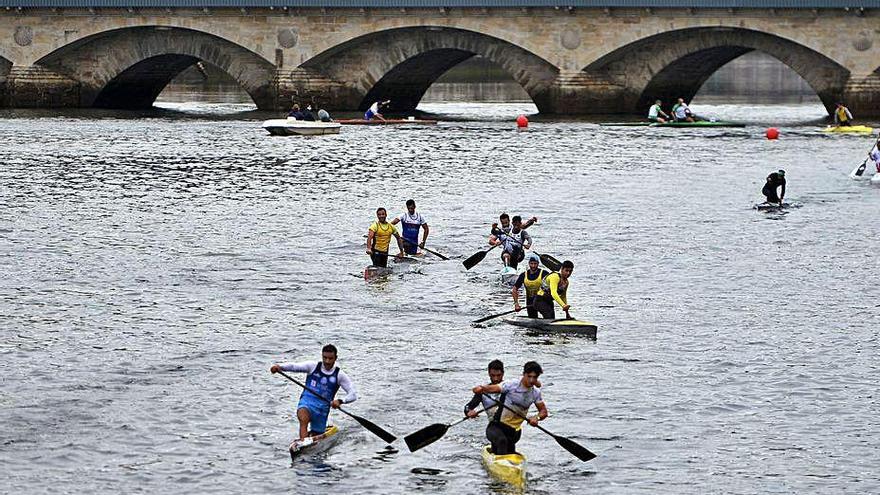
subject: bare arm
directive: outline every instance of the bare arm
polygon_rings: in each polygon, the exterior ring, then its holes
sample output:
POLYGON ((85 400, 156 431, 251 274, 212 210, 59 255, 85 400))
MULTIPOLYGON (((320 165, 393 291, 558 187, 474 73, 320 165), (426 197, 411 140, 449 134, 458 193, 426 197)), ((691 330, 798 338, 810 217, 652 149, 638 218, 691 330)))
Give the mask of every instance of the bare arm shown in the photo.
POLYGON ((372 254, 373 252, 373 248, 375 241, 375 233, 373 230, 369 230, 367 239, 366 244, 366 253, 368 254, 372 254))
POLYGON ((429 234, 430 229, 427 223, 421 225, 424 231, 422 238, 421 247, 424 247, 425 244, 429 234))

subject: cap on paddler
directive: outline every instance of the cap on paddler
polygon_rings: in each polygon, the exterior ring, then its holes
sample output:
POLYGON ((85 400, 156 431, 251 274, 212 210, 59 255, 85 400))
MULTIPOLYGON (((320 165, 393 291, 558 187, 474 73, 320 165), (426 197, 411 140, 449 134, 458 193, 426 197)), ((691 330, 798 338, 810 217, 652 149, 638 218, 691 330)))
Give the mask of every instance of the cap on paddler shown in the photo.
POLYGON ((783 176, 785 175, 785 171, 781 169, 778 172, 779 175, 783 176))
POLYGON ((534 253, 530 253, 528 257, 528 262, 533 262, 531 261, 539 262, 540 264, 540 259, 538 255, 534 253))

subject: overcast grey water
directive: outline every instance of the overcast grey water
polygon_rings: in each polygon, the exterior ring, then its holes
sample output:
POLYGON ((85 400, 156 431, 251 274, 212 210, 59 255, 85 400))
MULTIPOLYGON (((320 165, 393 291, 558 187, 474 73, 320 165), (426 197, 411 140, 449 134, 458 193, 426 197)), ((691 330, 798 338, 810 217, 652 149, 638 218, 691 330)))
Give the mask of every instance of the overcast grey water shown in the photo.
POLYGON ((847 177, 871 146, 869 137, 823 134, 820 106, 706 106, 698 112, 753 123, 745 128, 694 129, 612 128, 588 121, 540 119, 518 133, 512 119, 532 105, 424 105, 444 121, 429 127, 344 127, 338 136, 270 138, 259 126, 270 114, 238 113, 235 105, 169 104, 165 110, 143 114, 89 112, 7 111, 0 113, 0 437, 1 491, 8 493, 505 493, 511 490, 487 477, 479 461, 485 419, 454 426, 442 440, 412 455, 401 438, 429 423, 457 420, 473 386, 485 382, 487 361, 502 358, 513 380, 527 359, 543 364, 543 394, 551 416, 541 425, 598 453, 596 460, 582 464, 541 432, 526 426, 519 448, 529 459, 526 493, 879 493, 880 423, 877 388, 880 315, 878 276, 880 189, 847 177), (499 284, 496 252, 468 272, 460 261, 484 247, 489 226, 501 212, 538 216, 534 249, 575 263, 569 296, 573 315, 598 324, 598 339, 530 334, 497 320, 475 327, 470 320, 512 308, 509 292, 499 284), (317 360, 323 343, 339 346, 339 363, 353 379, 361 399, 347 407, 402 437, 390 448, 344 415, 330 417, 344 428, 342 441, 328 453, 292 465, 286 449, 293 435, 298 387, 267 371, 274 362, 317 360), (364 237, 379 205, 398 215, 411 197, 432 227, 428 246, 454 259, 425 261, 370 284, 364 282, 364 237), (789 210, 756 212, 764 177, 780 167, 787 170, 789 210), (764 129, 773 123, 782 130, 780 140, 765 140, 764 129))

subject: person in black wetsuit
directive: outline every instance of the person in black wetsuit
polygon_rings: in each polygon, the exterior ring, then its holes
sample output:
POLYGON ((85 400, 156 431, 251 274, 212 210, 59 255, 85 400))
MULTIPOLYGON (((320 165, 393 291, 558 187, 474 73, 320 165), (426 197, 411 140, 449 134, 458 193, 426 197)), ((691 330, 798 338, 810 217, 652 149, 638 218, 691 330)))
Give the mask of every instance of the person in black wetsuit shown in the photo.
POLYGON ((781 207, 782 205, 785 193, 786 183, 784 170, 779 170, 768 175, 765 184, 762 189, 762 194, 766 196, 766 203, 778 203, 781 207), (778 196, 777 194, 777 188, 782 187, 778 196))

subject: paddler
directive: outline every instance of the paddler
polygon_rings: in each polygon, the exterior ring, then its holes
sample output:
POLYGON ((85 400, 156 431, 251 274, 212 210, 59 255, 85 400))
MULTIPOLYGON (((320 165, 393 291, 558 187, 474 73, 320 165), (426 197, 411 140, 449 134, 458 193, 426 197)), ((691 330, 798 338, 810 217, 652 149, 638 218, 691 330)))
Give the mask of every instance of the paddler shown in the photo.
POLYGON ((531 236, 525 231, 528 227, 537 221, 537 217, 533 217, 525 223, 523 223, 520 216, 515 216, 511 219, 507 213, 502 213, 499 219, 502 225, 493 224, 490 236, 488 241, 490 245, 502 245, 502 251, 501 258, 505 266, 516 268, 519 262, 523 260, 525 255, 524 250, 529 249, 532 243, 531 236))
POLYGON ((364 120, 368 121, 376 118, 384 122, 386 120, 380 112, 381 107, 388 105, 392 100, 387 100, 385 101, 378 101, 374 102, 364 114, 364 120))
POLYGON ((835 109, 834 114, 834 122, 835 126, 851 126, 853 117, 849 109, 842 103, 838 102, 835 109))
POLYGON ((512 295, 514 302, 514 308, 518 313, 522 308, 519 303, 519 292, 520 288, 525 287, 526 297, 526 307, 528 316, 534 318, 538 318, 538 312, 535 306, 535 300, 538 290, 541 288, 544 278, 550 275, 549 271, 540 268, 540 259, 537 254, 531 253, 528 258, 528 269, 519 275, 512 289, 512 295))
POLYGON ((348 375, 336 366, 337 354, 337 348, 330 343, 322 348, 322 360, 318 362, 275 364, 269 369, 273 374, 279 371, 307 373, 305 385, 321 396, 319 397, 308 390, 304 390, 300 397, 296 412, 299 423, 299 433, 300 439, 304 439, 308 436, 317 436, 325 433, 330 408, 339 408, 340 405, 354 402, 357 398, 356 391, 348 375), (334 399, 339 388, 343 389, 347 395, 342 399, 334 399))
POLYGON ((683 98, 678 98, 677 103, 673 106, 672 111, 674 118, 676 122, 694 122, 695 120, 693 114, 688 105, 684 102, 683 98))
POLYGON ((546 319, 555 319, 554 302, 560 305, 566 316, 567 319, 571 319, 569 312, 570 306, 567 302, 567 291, 569 287, 569 280, 574 268, 573 262, 567 260, 563 262, 559 272, 554 272, 544 277, 540 288, 537 293, 534 301, 534 305, 537 311, 546 319))
POLYGON ((651 122, 664 123, 668 120, 671 120, 671 117, 662 110, 661 105, 661 100, 655 100, 655 104, 650 107, 648 114, 648 120, 651 122))
POLYGON ((406 253, 413 255, 418 254, 418 248, 424 248, 429 232, 429 227, 427 222, 421 214, 416 212, 416 202, 412 199, 408 199, 405 204, 407 211, 403 213, 400 217, 392 219, 391 224, 402 223, 402 236, 404 240, 404 248, 406 253), (420 244, 418 239, 420 230, 424 230, 420 244))
MULTIPOLYGON (((465 416, 469 418, 475 418, 480 412, 477 408, 481 403, 486 412, 488 418, 492 418, 497 407, 497 401, 500 397, 500 393, 490 394, 475 394, 472 399, 465 405, 464 410, 465 416)), ((504 375, 504 367, 502 361, 496 359, 489 362, 488 367, 488 376, 491 384, 502 384, 504 375)))
POLYGON ((388 254, 390 242, 392 236, 396 238, 399 251, 398 258, 404 257, 404 250, 403 243, 396 228, 392 224, 387 222, 387 212, 385 208, 379 207, 376 212, 377 220, 369 226, 366 246, 367 248, 366 253, 371 256, 373 266, 378 267, 387 267, 388 254))
POLYGON ((785 170, 779 170, 768 175, 765 183, 762 189, 762 194, 765 195, 767 203, 777 203, 782 206, 786 187, 785 170), (778 196, 777 194, 777 188, 782 187, 778 196))
POLYGON ((880 174, 880 138, 879 136, 877 142, 869 153, 869 157, 874 161, 877 173, 880 174))
POLYGON ((496 455, 506 455, 516 453, 516 444, 521 437, 523 419, 508 409, 509 408, 526 417, 529 424, 535 426, 548 416, 548 411, 542 398, 539 377, 542 373, 542 368, 537 362, 531 361, 524 364, 522 379, 496 384, 481 385, 473 388, 473 393, 488 395, 501 393, 497 401, 506 406, 497 408, 487 429, 486 434, 492 446, 492 453, 496 455), (539 414, 529 417, 528 413, 532 403, 536 406, 539 414))

